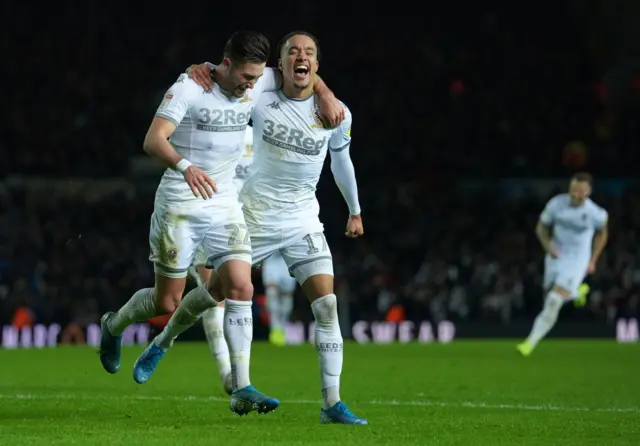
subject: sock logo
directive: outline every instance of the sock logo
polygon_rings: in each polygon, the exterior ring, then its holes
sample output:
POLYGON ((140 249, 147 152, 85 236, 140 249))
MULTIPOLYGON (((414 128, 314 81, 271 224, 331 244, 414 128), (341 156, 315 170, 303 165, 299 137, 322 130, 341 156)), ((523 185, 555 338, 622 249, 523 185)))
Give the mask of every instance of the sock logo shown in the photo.
POLYGON ((318 352, 328 353, 329 352, 338 353, 343 351, 343 342, 337 343, 339 342, 327 342, 325 343, 321 342, 317 342, 316 344, 316 348, 318 352))
POLYGON ((231 317, 228 319, 229 325, 236 326, 252 326, 252 317, 236 318, 231 317))

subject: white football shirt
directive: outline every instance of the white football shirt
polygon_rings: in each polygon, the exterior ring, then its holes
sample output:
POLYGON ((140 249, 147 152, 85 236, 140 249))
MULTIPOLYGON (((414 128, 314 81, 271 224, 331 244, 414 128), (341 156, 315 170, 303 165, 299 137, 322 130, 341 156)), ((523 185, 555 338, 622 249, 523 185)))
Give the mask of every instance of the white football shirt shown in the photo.
POLYGON ((234 182, 237 190, 239 193, 244 184, 251 174, 251 171, 254 157, 253 142, 253 129, 248 126, 245 132, 244 150, 243 150, 235 170, 234 182))
MULTIPOLYGON (((238 98, 228 95, 217 83, 211 92, 206 92, 186 74, 182 74, 165 95, 157 111, 155 115, 171 121, 177 128, 168 140, 181 156, 203 170, 218 186, 218 196, 228 193, 236 193, 233 180, 244 145, 245 132, 253 109, 262 91, 277 89, 277 79, 273 69, 265 69, 264 74, 256 83, 255 88, 247 90, 244 97, 238 98)), ((161 185, 170 196, 175 195, 185 199, 194 197, 180 172, 172 169, 167 169, 164 174, 161 185)))
POLYGON ((328 150, 340 151, 349 146, 351 139, 351 127, 352 117, 350 112, 345 106, 345 118, 337 129, 325 129, 318 113, 317 99, 315 95, 303 100, 292 99, 285 96, 282 91, 263 93, 252 114, 255 156, 252 174, 245 184, 240 195, 240 199, 244 206, 246 220, 261 229, 295 227, 302 225, 301 220, 317 218, 319 213, 319 205, 315 195, 316 188, 328 150))
POLYGON ((544 225, 553 227, 552 242, 559 252, 562 258, 568 256, 583 257, 591 255, 592 243, 595 232, 604 228, 607 224, 608 214, 606 210, 596 204, 589 198, 581 206, 571 206, 569 193, 554 196, 546 205, 540 216, 540 220, 544 225))

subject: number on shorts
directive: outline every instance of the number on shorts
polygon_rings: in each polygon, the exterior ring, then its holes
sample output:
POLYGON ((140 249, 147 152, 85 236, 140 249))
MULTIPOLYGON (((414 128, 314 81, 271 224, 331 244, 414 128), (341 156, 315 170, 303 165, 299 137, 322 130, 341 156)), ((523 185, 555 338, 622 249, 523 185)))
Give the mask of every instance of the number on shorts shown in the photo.
POLYGON ((327 244, 325 236, 322 232, 318 232, 313 234, 308 234, 302 238, 307 242, 309 248, 307 254, 310 255, 320 252, 320 251, 316 246, 313 239, 314 236, 319 237, 322 241, 322 250, 323 252, 327 250, 327 244))
POLYGON ((250 245, 250 235, 247 226, 244 224, 229 224, 225 225, 225 229, 231 230, 231 234, 229 235, 228 246, 234 246, 239 244, 250 245), (243 230, 245 235, 242 239, 238 237, 241 229, 243 230))

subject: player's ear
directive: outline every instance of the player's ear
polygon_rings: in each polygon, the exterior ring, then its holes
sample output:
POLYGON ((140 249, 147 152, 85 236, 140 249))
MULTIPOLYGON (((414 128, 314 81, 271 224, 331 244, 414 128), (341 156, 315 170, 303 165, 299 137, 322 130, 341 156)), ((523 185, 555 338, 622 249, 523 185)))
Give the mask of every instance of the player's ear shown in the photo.
POLYGON ((283 71, 283 67, 282 60, 280 59, 278 59, 278 64, 277 68, 281 71, 283 71))
POLYGON ((229 69, 232 63, 231 59, 229 58, 224 58, 222 62, 222 63, 225 68, 229 69))

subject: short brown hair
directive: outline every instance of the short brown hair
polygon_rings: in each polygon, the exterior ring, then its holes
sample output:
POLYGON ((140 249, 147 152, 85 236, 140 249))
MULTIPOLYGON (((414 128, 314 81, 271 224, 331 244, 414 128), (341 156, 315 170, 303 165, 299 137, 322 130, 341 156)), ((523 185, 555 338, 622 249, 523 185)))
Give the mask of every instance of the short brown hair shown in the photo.
POLYGON ((580 182, 586 182, 590 185, 594 184, 593 183, 593 177, 590 173, 584 172, 577 172, 572 176, 572 180, 580 182))
POLYGON ((261 32, 250 30, 241 30, 235 32, 229 39, 226 44, 223 51, 223 57, 231 59, 235 63, 266 63, 269 57, 270 49, 270 45, 268 40, 261 32))

